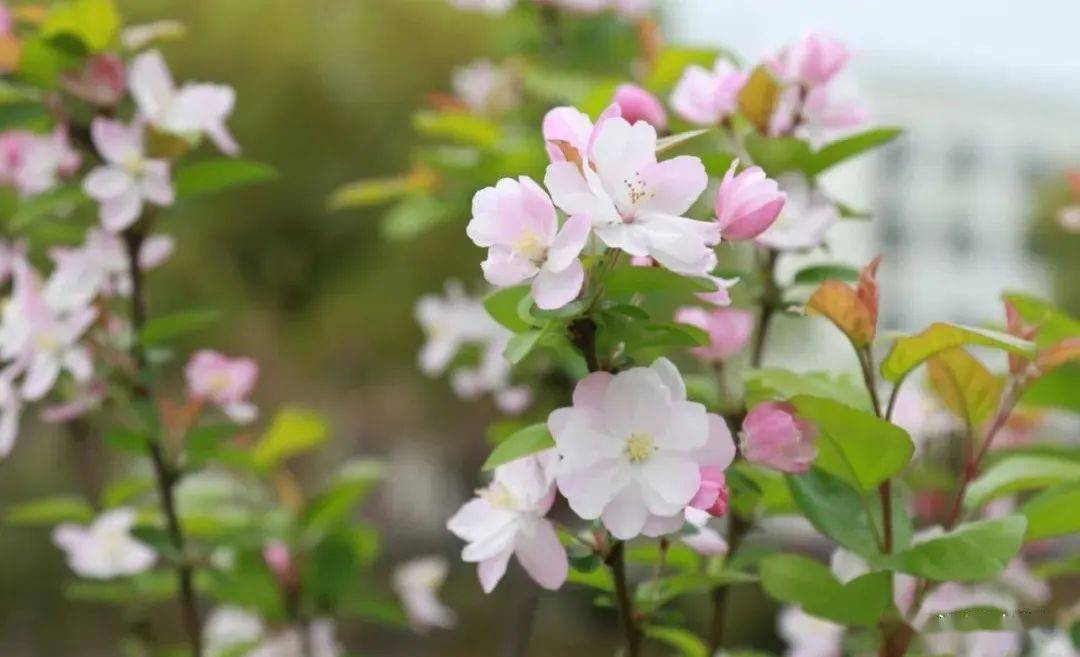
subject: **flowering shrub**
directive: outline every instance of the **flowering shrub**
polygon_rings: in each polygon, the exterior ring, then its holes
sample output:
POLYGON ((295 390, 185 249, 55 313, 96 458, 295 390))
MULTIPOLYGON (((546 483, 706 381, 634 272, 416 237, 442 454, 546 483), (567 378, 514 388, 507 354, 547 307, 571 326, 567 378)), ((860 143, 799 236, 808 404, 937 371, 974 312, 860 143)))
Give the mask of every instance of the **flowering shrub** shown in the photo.
POLYGON ((505 409, 523 417, 497 424, 484 487, 447 522, 486 593, 494 591, 513 557, 541 588, 593 588, 598 605, 616 609, 627 657, 642 655, 647 639, 696 657, 734 648, 727 636, 733 584, 754 583, 784 606, 777 626, 791 656, 959 654, 964 655, 1075 654, 1067 616, 1058 628, 1023 635, 1020 610, 1048 602, 1047 577, 1076 571, 1063 538, 1078 531, 1076 444, 1035 441, 1025 415, 1040 407, 1075 411, 1080 323, 1032 296, 1006 294, 1004 319, 995 330, 941 322, 909 336, 879 331, 879 311, 890 295, 876 284, 880 257, 859 270, 841 263, 818 264, 781 278, 778 266, 796 253, 821 250, 834 223, 865 217, 825 193, 819 175, 898 136, 896 128, 869 128, 866 108, 836 90, 851 53, 833 37, 813 32, 756 65, 744 65, 729 54, 662 47, 645 6, 615 2, 452 2, 460 8, 509 15, 506 31, 538 29, 540 46, 529 55, 483 62, 454 77, 454 97, 440 96, 414 119, 427 140, 413 170, 397 179, 354 182, 333 195, 336 208, 393 201, 382 225, 387 238, 408 238, 458 218, 468 239, 488 252, 477 272, 495 289, 469 298, 456 283, 446 298, 423 298, 417 312, 428 339, 419 359, 427 374, 470 367, 469 340, 483 344, 479 370, 495 372, 484 387, 499 396, 557 373, 572 380, 555 404, 505 409), (772 321, 781 313, 800 323, 829 321, 848 341, 860 376, 765 366, 772 321), (599 47, 634 43, 626 59, 598 64, 574 35, 609 36, 599 47), (816 551, 801 551, 769 529, 793 514, 816 551), (997 374, 985 364, 997 352, 1007 355, 1008 367, 997 374), (677 612, 709 605, 708 622, 677 612))
MULTIPOLYGON (((353 520, 353 510, 380 477, 377 461, 353 460, 322 476, 318 490, 304 491, 289 470, 289 460, 326 443, 330 430, 319 416, 297 408, 262 414, 252 400, 260 370, 256 361, 203 348, 186 357, 177 344, 216 318, 214 313, 193 308, 166 314, 152 309, 150 273, 183 246, 167 234, 171 208, 194 197, 273 179, 272 167, 236 158, 241 149, 227 127, 236 97, 229 85, 175 81, 156 44, 183 34, 173 21, 124 27, 113 0, 66 0, 48 5, 0 3, 0 67, 4 74, 0 121, 0 455, 8 468, 19 458, 20 434, 28 415, 67 426, 72 448, 90 441, 107 446, 117 464, 113 481, 74 477, 87 483, 79 493, 11 503, 2 511, 5 526, 52 526, 52 540, 76 578, 65 591, 72 602, 114 605, 130 625, 122 654, 241 655, 331 657, 345 654, 336 636, 335 618, 362 618, 397 626, 407 621, 393 601, 370 583, 380 537, 374 527, 353 520), (157 630, 163 604, 173 607, 181 632, 157 630)), ((443 576, 429 564, 424 572, 414 567, 395 581, 409 618, 417 625, 446 624, 449 612, 424 601, 443 576)))

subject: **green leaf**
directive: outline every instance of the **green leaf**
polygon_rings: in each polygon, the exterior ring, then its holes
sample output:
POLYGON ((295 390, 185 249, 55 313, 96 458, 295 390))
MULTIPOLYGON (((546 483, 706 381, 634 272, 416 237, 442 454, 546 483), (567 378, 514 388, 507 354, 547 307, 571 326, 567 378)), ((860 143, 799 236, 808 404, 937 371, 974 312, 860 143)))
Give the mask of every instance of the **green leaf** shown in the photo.
POLYGON ((101 495, 102 505, 106 508, 114 508, 127 504, 135 497, 154 490, 154 481, 147 476, 130 476, 114 480, 105 488, 101 495))
POLYGON ((380 226, 380 231, 383 238, 392 241, 405 241, 413 239, 422 234, 457 217, 468 210, 460 208, 454 203, 425 193, 412 195, 391 207, 383 217, 380 226))
POLYGON ((763 587, 769 595, 783 602, 798 604, 809 614, 847 625, 875 625, 890 602, 890 574, 886 572, 874 572, 863 575, 845 584, 841 583, 826 566, 807 558, 791 554, 781 554, 765 557, 760 564, 760 574, 763 587))
POLYGON ((931 386, 946 407, 963 419, 969 427, 979 427, 996 409, 1001 395, 1002 383, 993 375, 976 359, 960 347, 942 351, 927 360, 928 376, 931 386))
POLYGON ((819 430, 819 435, 816 443, 819 453, 815 462, 818 467, 845 480, 861 491, 869 491, 902 470, 910 460, 915 448, 908 434, 902 429, 869 413, 855 409, 830 399, 800 395, 790 400, 801 416, 815 423, 819 430))
POLYGON ((554 446, 554 441, 551 436, 546 423, 537 423, 528 426, 518 431, 498 444, 483 465, 482 471, 490 471, 499 466, 554 446))
POLYGON ((1075 479, 1050 488, 1031 498, 1020 507, 1019 511, 1028 521, 1025 540, 1030 541, 1067 535, 1080 531, 1080 515, 1077 511, 1080 507, 1080 481, 1075 479))
POLYGON ((606 568, 596 568, 586 571, 579 570, 572 568, 568 572, 567 582, 581 585, 601 591, 610 593, 614 591, 614 584, 610 570, 606 568))
POLYGON ((38 195, 22 199, 10 222, 10 230, 15 231, 24 230, 41 219, 55 217, 69 212, 88 203, 89 199, 82 191, 81 185, 74 183, 58 187, 38 195))
POLYGON ((530 294, 530 286, 523 285, 498 289, 487 296, 484 300, 483 305, 488 314, 500 324, 515 333, 519 333, 531 329, 532 325, 521 318, 518 309, 521 302, 530 294))
POLYGON ((651 625, 645 628, 645 635, 654 640, 668 645, 676 649, 679 655, 683 657, 708 657, 709 651, 703 640, 693 633, 686 629, 677 627, 666 627, 651 625))
POLYGON ((745 478, 744 488, 748 488, 754 497, 752 501, 755 506, 760 505, 761 510, 767 514, 777 514, 790 513, 796 510, 796 504, 788 485, 782 474, 774 470, 752 464, 744 460, 739 460, 732 465, 730 472, 734 475, 731 482, 734 486, 737 477, 745 478))
POLYGON ((683 144, 713 131, 713 128, 705 128, 679 133, 658 139, 656 145, 656 153, 661 153, 679 146, 683 144))
POLYGON ((67 585, 64 594, 67 599, 80 602, 106 603, 116 605, 127 605, 155 603, 163 602, 176 596, 177 580, 174 573, 166 570, 152 570, 127 578, 109 581, 100 581, 78 580, 67 585))
POLYGON ((1080 336, 1080 321, 1072 317, 1043 300, 1033 296, 1020 293, 1009 293, 1004 295, 1004 299, 1012 303, 1026 324, 1039 327, 1035 340, 1040 347, 1047 347, 1058 343, 1065 338, 1080 336))
POLYGON ((304 592, 313 599, 317 610, 322 611, 334 610, 352 588, 358 586, 363 566, 370 555, 371 546, 367 545, 369 538, 353 531, 341 531, 328 537, 317 545, 311 554, 304 572, 304 592))
POLYGON ((328 209, 332 211, 383 204, 397 199, 408 194, 417 188, 417 183, 413 176, 406 175, 399 176, 360 180, 340 186, 332 192, 327 202, 328 209))
POLYGON ((679 80, 688 66, 697 65, 710 70, 721 53, 715 49, 707 48, 693 48, 674 46, 664 47, 650 67, 644 86, 654 93, 661 94, 670 90, 679 80))
POLYGON ((837 164, 857 156, 888 143, 900 135, 902 131, 898 128, 884 127, 870 130, 849 136, 826 145, 813 155, 805 171, 808 175, 815 176, 837 164))
POLYGON ((899 571, 938 581, 975 581, 989 579, 998 576, 1018 551, 1024 538, 1026 523, 1025 517, 1015 515, 999 519, 981 521, 964 524, 938 537, 916 544, 886 559, 886 564, 899 571))
POLYGON ((4 516, 4 522, 9 525, 32 526, 44 525, 49 526, 64 522, 89 523, 94 517, 94 511, 87 502, 80 498, 69 496, 54 496, 8 506, 4 516))
POLYGON ((1029 358, 1034 356, 1035 349, 1034 344, 1007 334, 984 329, 941 322, 933 324, 919 334, 898 338, 881 364, 881 372, 887 381, 897 382, 927 359, 945 350, 966 345, 992 347, 1029 358))
POLYGON ((504 350, 503 355, 511 364, 516 364, 520 362, 535 348, 536 348, 545 334, 545 330, 541 329, 534 329, 514 335, 508 342, 504 350))
POLYGON ((749 369, 744 376, 746 391, 747 405, 752 406, 764 401, 785 401, 797 395, 808 395, 831 399, 861 410, 872 411, 872 404, 864 384, 853 375, 828 372, 811 372, 797 373, 789 370, 776 368, 749 369))
POLYGON ((269 428, 252 448, 252 459, 256 466, 264 470, 272 469, 287 459, 315 448, 326 441, 328 434, 328 428, 325 422, 319 415, 301 409, 285 409, 278 412, 274 417, 269 428))
POLYGON ((64 49, 57 41, 38 34, 26 39, 22 46, 18 66, 18 75, 25 82, 44 89, 53 89, 57 86, 60 73, 77 65, 80 60, 79 55, 64 49))
POLYGON ((859 275, 859 269, 852 266, 838 263, 813 265, 802 269, 794 275, 794 283, 802 285, 816 285, 828 280, 835 280, 845 282, 856 282, 859 275))
POLYGON ((109 432, 105 438, 105 442, 112 448, 118 451, 122 452, 145 455, 147 451, 149 440, 148 436, 136 431, 122 429, 118 429, 109 432))
POLYGON ((604 281, 604 289, 609 294, 627 294, 661 292, 671 294, 707 293, 716 291, 716 285, 709 279, 683 276, 666 269, 651 267, 624 266, 615 269, 604 281))
POLYGON ((1009 621, 1016 616, 999 608, 986 606, 977 607, 968 607, 931 615, 921 630, 928 633, 949 632, 998 631, 1007 630, 1016 631, 1023 628, 1015 627, 1018 623, 1009 621))
POLYGON ((750 133, 745 139, 745 147, 754 163, 762 168, 765 172, 774 177, 789 171, 803 171, 813 155, 808 143, 802 140, 791 137, 772 138, 750 133))
POLYGON ((29 124, 36 124, 48 119, 48 115, 42 102, 34 101, 16 101, 0 104, 0 130, 7 130, 21 128, 29 124))
POLYGON ((1076 394, 1080 387, 1080 366, 1074 365, 1065 365, 1041 376, 1028 387, 1022 395, 1021 402, 1026 405, 1054 408, 1080 413, 1080 395, 1076 394))
POLYGON ((813 467, 809 472, 799 475, 786 475, 792 498, 814 527, 841 546, 857 554, 867 557, 877 554, 879 550, 872 521, 867 512, 868 504, 864 496, 839 478, 813 467))
POLYGON ((269 165, 257 162, 230 158, 214 158, 185 166, 176 172, 174 182, 177 199, 188 199, 215 193, 235 188, 254 185, 277 179, 278 171, 269 165))
POLYGON ((43 36, 52 37, 67 35, 75 37, 91 52, 100 52, 106 50, 112 43, 120 26, 120 17, 113 0, 72 0, 54 4, 39 31, 43 36))
POLYGON ((486 148, 494 147, 500 141, 501 131, 499 125, 489 119, 471 113, 459 112, 439 112, 426 110, 413 113, 413 127, 421 134, 428 136, 486 148))
POLYGON ((731 570, 707 573, 687 572, 643 581, 636 589, 634 596, 638 607, 647 612, 657 609, 682 596, 708 593, 718 587, 739 583, 755 582, 758 578, 751 574, 731 570))
POLYGON ((964 500, 965 508, 974 509, 993 499, 1020 491, 1043 488, 1072 480, 1080 480, 1080 462, 1071 459, 1034 455, 1018 455, 1005 458, 995 464, 975 480, 967 489, 964 500))
POLYGON ((194 309, 152 317, 141 330, 139 336, 140 342, 145 346, 154 346, 185 335, 196 332, 210 326, 219 320, 222 314, 218 311, 211 309, 194 309))
POLYGON ((318 532, 326 532, 340 524, 344 524, 351 513, 373 487, 383 477, 383 470, 379 462, 368 460, 355 460, 345 464, 328 488, 312 499, 305 513, 305 525, 311 530, 318 532))

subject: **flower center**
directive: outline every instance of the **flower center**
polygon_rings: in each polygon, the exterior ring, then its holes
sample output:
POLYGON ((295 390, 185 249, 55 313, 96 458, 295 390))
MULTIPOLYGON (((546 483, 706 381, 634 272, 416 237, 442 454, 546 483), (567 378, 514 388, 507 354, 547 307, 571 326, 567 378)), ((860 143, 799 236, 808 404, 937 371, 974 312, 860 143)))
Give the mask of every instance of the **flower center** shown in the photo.
POLYGON ((513 246, 514 251, 523 257, 538 265, 542 263, 546 258, 546 248, 538 235, 533 232, 525 229, 518 237, 513 246))
POLYGON ((625 223, 632 223, 634 219, 635 206, 644 199, 653 197, 654 193, 650 192, 641 177, 639 172, 635 172, 634 177, 630 178, 624 179, 623 183, 627 190, 627 200, 630 206, 621 213, 625 223))
POLYGON ((123 167, 133 176, 138 177, 143 173, 144 167, 144 158, 137 154, 132 154, 127 157, 123 163, 123 167))
POLYGON ((223 393, 227 391, 231 388, 231 380, 227 373, 220 372, 212 375, 208 382, 208 387, 211 392, 218 393, 223 393))
POLYGON ((498 509, 513 510, 516 506, 516 500, 511 492, 505 485, 500 482, 493 482, 489 487, 482 489, 476 490, 477 495, 488 502, 491 506, 498 509))
POLYGON ((58 348, 60 343, 56 336, 49 330, 36 332, 33 339, 35 348, 39 352, 50 353, 55 352, 58 348))
POLYGON ((641 463, 648 459, 656 450, 655 442, 652 436, 646 433, 634 433, 629 436, 626 443, 626 453, 631 463, 641 463))

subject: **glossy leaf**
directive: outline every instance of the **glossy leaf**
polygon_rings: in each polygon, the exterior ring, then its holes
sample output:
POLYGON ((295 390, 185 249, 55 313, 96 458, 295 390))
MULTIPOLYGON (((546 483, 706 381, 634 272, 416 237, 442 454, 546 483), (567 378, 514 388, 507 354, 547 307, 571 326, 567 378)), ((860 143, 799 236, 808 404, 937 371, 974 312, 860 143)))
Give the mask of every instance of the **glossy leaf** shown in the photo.
POLYGON ((5 511, 3 520, 6 525, 39 526, 51 526, 62 522, 89 523, 94 517, 94 511, 87 502, 80 498, 69 496, 55 496, 9 505, 5 511))
POLYGON ((793 498, 799 509, 818 531, 854 553, 867 557, 879 553, 875 530, 867 513, 869 506, 865 496, 839 478, 817 468, 812 468, 809 472, 799 475, 785 475, 793 498))
POLYGON ((667 627, 651 625, 645 628, 645 635, 654 640, 668 645, 675 649, 678 655, 682 657, 708 657, 709 651, 703 640, 693 633, 686 629, 678 627, 667 627))
POLYGON ((899 128, 881 127, 856 134, 828 143, 815 153, 806 169, 807 175, 816 175, 840 163, 863 154, 890 142, 903 133, 899 128))
POLYGON ((868 491, 902 470, 910 460, 914 450, 913 442, 904 430, 867 412, 861 411, 832 400, 816 397, 798 396, 790 400, 801 416, 815 423, 820 432, 816 443, 819 453, 814 465, 856 486, 857 490, 868 491))
POLYGON ((941 322, 932 325, 919 334, 898 338, 881 364, 881 371, 886 380, 896 382, 925 361, 936 354, 952 348, 966 345, 990 347, 1030 358, 1034 355, 1034 344, 1001 332, 941 322))
POLYGON ((546 423, 536 423, 518 431, 498 444, 485 462, 482 469, 488 471, 506 463, 516 460, 554 446, 554 441, 549 432, 546 423))
POLYGON ((829 280, 853 283, 858 279, 859 273, 858 269, 849 265, 837 263, 833 264, 819 264, 803 268, 794 275, 794 284, 806 285, 819 284, 829 280))
POLYGON ((855 290, 842 282, 829 280, 821 284, 806 303, 806 315, 818 315, 827 318, 849 338, 854 345, 862 347, 870 344, 874 339, 876 328, 872 313, 858 297, 855 290))
POLYGON ((256 466, 265 470, 272 469, 288 459, 311 450, 325 442, 328 436, 328 428, 325 422, 319 415, 301 409, 283 409, 275 415, 268 429, 252 448, 252 459, 256 466))
POLYGON ((604 281, 604 289, 606 293, 613 294, 662 292, 672 294, 686 294, 716 291, 716 285, 709 279, 683 276, 666 269, 655 267, 645 267, 623 266, 615 269, 604 281))
POLYGON ((231 158, 214 158, 185 166, 175 172, 174 183, 177 199, 189 199, 231 189, 259 184, 273 180, 279 176, 277 170, 267 164, 231 158))
POLYGON ((785 401, 797 395, 807 395, 831 399, 861 410, 871 411, 872 407, 870 398, 863 383, 850 374, 841 374, 829 372, 803 372, 799 373, 777 368, 764 368, 748 371, 744 375, 748 407, 764 401, 785 401))
POLYGON ((964 500, 965 506, 972 509, 977 508, 994 499, 1021 491, 1046 487, 1072 480, 1080 480, 1080 462, 1065 458, 1035 455, 1018 455, 1007 457, 996 463, 969 485, 964 500))
POLYGON ((993 578, 1002 572, 1008 563, 1017 553, 1024 538, 1026 521, 1024 517, 1015 515, 999 519, 978 521, 961 525, 940 536, 911 546, 887 559, 887 564, 900 571, 921 577, 941 581, 975 581, 993 578))
POLYGON ((931 386, 946 407, 963 419, 969 427, 979 427, 997 409, 1002 389, 1002 383, 975 358, 961 348, 952 348, 940 352, 927 360, 927 372, 931 386))
POLYGON ((753 162, 773 177, 789 171, 802 171, 812 156, 812 152, 809 146, 805 141, 792 137, 771 138, 755 134, 751 134, 746 136, 744 145, 753 162))
POLYGON ((114 0, 70 0, 53 5, 40 28, 40 33, 46 37, 56 37, 62 35, 69 35, 77 39, 91 52, 100 52, 108 48, 115 38, 120 26, 120 17, 114 0))
POLYGON ((520 317, 518 309, 523 299, 529 296, 530 286, 522 285, 499 289, 488 295, 484 300, 483 305, 488 314, 497 322, 515 333, 519 333, 530 329, 533 326, 520 317))
POLYGON ((764 558, 760 564, 760 574, 763 587, 769 595, 783 602, 798 604, 809 614, 847 625, 874 625, 890 602, 890 575, 886 572, 874 572, 863 575, 845 584, 841 583, 826 566, 805 557, 789 554, 780 554, 764 558))
POLYGON ((1057 537, 1080 532, 1080 479, 1075 478, 1044 491, 1028 500, 1020 507, 1019 511, 1028 521, 1025 540, 1031 541, 1057 537))

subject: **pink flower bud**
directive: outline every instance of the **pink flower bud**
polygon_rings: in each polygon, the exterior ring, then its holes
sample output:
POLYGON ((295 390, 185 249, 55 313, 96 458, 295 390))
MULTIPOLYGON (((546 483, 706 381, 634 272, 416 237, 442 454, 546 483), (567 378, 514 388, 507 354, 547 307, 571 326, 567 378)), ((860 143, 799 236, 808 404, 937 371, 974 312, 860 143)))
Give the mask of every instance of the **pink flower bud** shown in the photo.
POLYGON ((741 443, 742 453, 749 461, 765 465, 784 472, 805 473, 818 452, 813 443, 817 433, 816 426, 797 416, 795 408, 790 404, 782 402, 765 402, 755 406, 749 413, 742 424, 741 443))
POLYGON ((767 177, 760 167, 750 167, 737 174, 735 172, 738 162, 732 164, 721 183, 717 195, 715 212, 717 221, 721 228, 721 238, 733 241, 749 240, 755 238, 766 230, 775 222, 786 202, 786 194, 778 189, 777 182, 767 177))
POLYGON ((746 311, 734 308, 718 308, 710 310, 694 306, 679 308, 675 314, 675 321, 697 327, 709 334, 710 345, 691 349, 691 353, 696 357, 706 362, 718 362, 734 356, 744 347, 753 329, 754 319, 752 314, 746 311))
POLYGON ((117 104, 125 92, 125 69, 123 61, 115 54, 104 54, 88 58, 81 69, 63 73, 60 79, 61 87, 70 94, 85 101, 103 106, 111 106, 117 104))
POLYGON ((618 105, 622 116, 625 120, 632 124, 638 121, 644 121, 650 124, 659 131, 666 131, 668 122, 666 111, 656 96, 635 84, 620 84, 614 93, 613 102, 618 105))
POLYGON ((288 547, 282 540, 270 540, 263 545, 263 558, 269 569, 282 584, 291 585, 297 581, 298 574, 288 547))
POLYGON ((850 53, 840 41, 829 35, 818 33, 810 33, 801 40, 782 51, 771 63, 775 73, 783 80, 811 85, 822 85, 832 80, 847 63, 850 58, 850 53))
POLYGON ((731 116, 738 109, 738 95, 748 78, 748 74, 739 70, 726 59, 718 59, 711 70, 693 64, 686 68, 671 95, 670 102, 676 114, 690 123, 700 126, 714 126, 731 116))
POLYGON ((723 469, 715 466, 701 466, 700 471, 701 482, 698 491, 690 502, 688 506, 703 510, 716 517, 721 517, 727 513, 729 495, 723 469))

